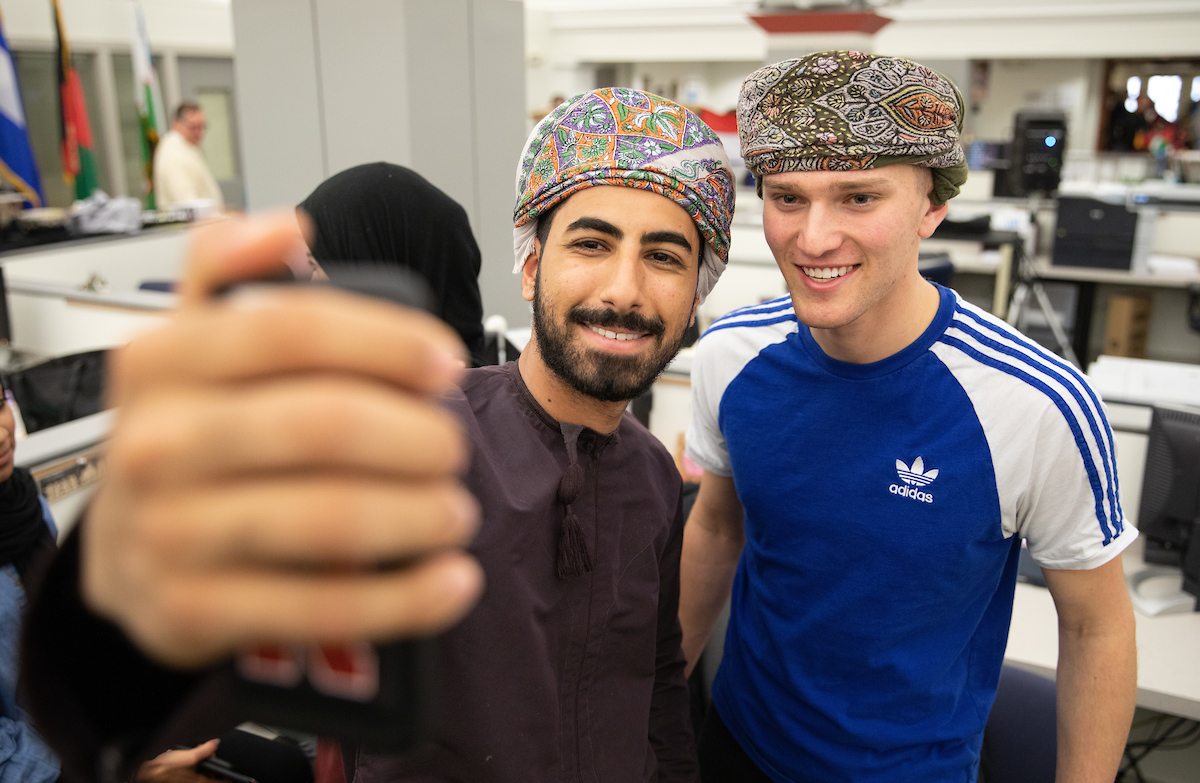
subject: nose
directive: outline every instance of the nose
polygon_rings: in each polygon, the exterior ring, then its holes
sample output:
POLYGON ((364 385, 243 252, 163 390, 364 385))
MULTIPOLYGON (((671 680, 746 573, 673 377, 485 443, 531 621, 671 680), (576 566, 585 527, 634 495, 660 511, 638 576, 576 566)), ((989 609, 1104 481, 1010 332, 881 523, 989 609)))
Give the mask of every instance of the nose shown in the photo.
POLYGON ((599 296, 600 300, 609 307, 618 312, 630 312, 641 308, 643 301, 643 269, 637 248, 623 248, 606 262, 599 296))
POLYGON ((843 235, 833 212, 819 202, 811 205, 807 211, 796 237, 797 248, 807 257, 815 259, 838 249, 843 242, 843 235))

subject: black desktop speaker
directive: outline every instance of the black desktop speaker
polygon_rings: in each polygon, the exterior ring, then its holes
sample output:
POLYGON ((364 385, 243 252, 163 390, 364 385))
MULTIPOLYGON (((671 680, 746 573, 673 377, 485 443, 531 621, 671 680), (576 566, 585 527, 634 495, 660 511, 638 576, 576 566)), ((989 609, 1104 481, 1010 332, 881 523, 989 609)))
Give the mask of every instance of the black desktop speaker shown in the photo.
POLYGON ((1008 150, 1006 171, 1007 189, 1012 195, 1025 196, 1037 193, 1049 195, 1057 190, 1061 177, 1067 130, 1065 116, 1059 113, 1045 112, 1022 112, 1015 115, 1013 138, 1008 150))

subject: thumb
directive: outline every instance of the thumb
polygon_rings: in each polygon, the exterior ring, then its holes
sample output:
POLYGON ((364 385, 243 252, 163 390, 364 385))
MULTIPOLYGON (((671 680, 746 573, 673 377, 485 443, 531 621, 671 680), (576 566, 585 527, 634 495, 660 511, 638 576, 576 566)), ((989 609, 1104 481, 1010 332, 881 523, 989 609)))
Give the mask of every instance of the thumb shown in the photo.
POLYGON ((193 765, 215 754, 220 741, 219 739, 212 739, 202 744, 190 749, 178 752, 181 754, 180 760, 185 762, 189 766, 193 765))

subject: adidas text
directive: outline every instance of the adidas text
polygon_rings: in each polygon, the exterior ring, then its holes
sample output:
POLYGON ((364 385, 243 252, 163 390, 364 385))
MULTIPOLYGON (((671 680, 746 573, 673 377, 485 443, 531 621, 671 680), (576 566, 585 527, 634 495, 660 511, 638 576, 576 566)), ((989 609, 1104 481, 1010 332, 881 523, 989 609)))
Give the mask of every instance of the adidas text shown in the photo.
POLYGON ((922 502, 931 504, 935 501, 932 495, 920 490, 914 486, 901 486, 893 483, 889 488, 890 493, 916 500, 922 502))

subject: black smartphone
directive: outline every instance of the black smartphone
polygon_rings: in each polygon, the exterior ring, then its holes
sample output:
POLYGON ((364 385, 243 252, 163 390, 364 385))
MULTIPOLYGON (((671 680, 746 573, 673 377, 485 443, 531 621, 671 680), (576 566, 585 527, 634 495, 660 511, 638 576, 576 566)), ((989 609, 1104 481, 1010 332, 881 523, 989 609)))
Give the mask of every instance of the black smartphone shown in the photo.
MULTIPOLYGON (((238 654, 234 662, 237 698, 249 719, 264 724, 281 726, 351 742, 372 750, 399 751, 411 748, 424 739, 434 718, 437 699, 435 641, 419 639, 376 645, 360 642, 337 645, 264 645, 238 654)), ((426 281, 405 269, 366 263, 344 263, 326 269, 331 285, 353 292, 429 311, 432 298, 426 281)), ((252 282, 248 285, 289 284, 287 279, 252 282)), ((238 783, 249 783, 216 769, 212 773, 238 783)), ((291 281, 291 284, 322 285, 291 281)))
POLYGON ((209 757, 202 760, 195 765, 195 770, 202 775, 217 780, 224 780, 230 783, 258 783, 255 778, 240 773, 234 770, 229 763, 216 757, 209 757))

